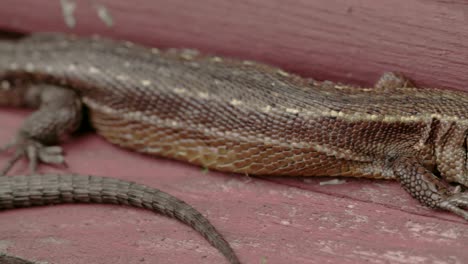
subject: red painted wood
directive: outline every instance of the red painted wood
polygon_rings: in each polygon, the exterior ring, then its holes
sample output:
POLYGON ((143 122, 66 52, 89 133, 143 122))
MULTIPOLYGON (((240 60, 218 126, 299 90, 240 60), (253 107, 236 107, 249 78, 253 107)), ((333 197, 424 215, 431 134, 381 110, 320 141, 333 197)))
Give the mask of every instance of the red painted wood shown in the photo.
MULTIPOLYGON (((422 85, 464 89, 467 81, 468 35, 466 28, 466 5, 464 1, 408 0, 381 1, 363 0, 310 1, 248 0, 243 1, 209 0, 188 1, 178 0, 108 0, 94 1, 107 7, 115 25, 108 27, 97 16, 93 1, 76 1, 78 5, 75 13, 76 27, 70 30, 65 24, 59 0, 0 0, 0 29, 25 32, 38 31, 66 31, 85 35, 95 33, 161 47, 193 47, 212 53, 268 62, 306 76, 371 85, 381 72, 391 70, 402 71, 422 85)), ((294 179, 283 178, 265 179, 211 172, 205 173, 199 168, 178 162, 139 155, 112 146, 91 133, 84 133, 65 143, 69 166, 68 171, 116 177, 154 186, 186 200, 209 218, 227 238, 245 263, 467 263, 468 230, 466 222, 454 216, 422 207, 400 188, 398 183, 348 178, 346 184, 319 186, 330 178, 294 179)), ((222 263, 223 258, 192 230, 173 220, 144 211, 122 207, 97 205, 74 205, 0 212, 0 250, 28 258, 55 263, 222 263)), ((0 143, 9 140, 27 113, 22 111, 0 109, 0 143)), ((26 164, 20 163, 12 173, 26 172, 26 164)), ((6 155, 0 155, 0 164, 6 161, 6 155)), ((42 172, 52 168, 42 167, 42 172)))

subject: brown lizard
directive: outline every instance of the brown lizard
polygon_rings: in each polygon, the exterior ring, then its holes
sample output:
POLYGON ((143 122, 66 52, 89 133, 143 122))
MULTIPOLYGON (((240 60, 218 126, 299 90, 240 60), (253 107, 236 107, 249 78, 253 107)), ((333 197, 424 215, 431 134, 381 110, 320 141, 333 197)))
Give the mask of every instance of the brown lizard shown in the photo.
POLYGON ((344 176, 399 180, 404 188, 414 197, 427 206, 446 210, 468 219, 468 193, 462 191, 468 186, 467 138, 468 124, 468 94, 464 92, 435 89, 418 89, 400 75, 385 73, 373 88, 365 88, 305 79, 277 68, 259 63, 203 55, 193 50, 172 50, 163 51, 126 42, 121 42, 100 38, 80 38, 55 34, 38 34, 13 42, 6 41, 0 43, 0 106, 25 106, 39 108, 26 121, 15 139, 4 148, 12 147, 17 150, 1 173, 6 173, 15 161, 25 156, 29 159, 31 172, 35 172, 38 162, 51 163, 64 163, 61 148, 55 145, 60 138, 78 127, 82 117, 83 106, 89 109, 91 123, 98 133, 110 142, 140 152, 185 161, 216 170, 259 175, 326 176, 344 176))

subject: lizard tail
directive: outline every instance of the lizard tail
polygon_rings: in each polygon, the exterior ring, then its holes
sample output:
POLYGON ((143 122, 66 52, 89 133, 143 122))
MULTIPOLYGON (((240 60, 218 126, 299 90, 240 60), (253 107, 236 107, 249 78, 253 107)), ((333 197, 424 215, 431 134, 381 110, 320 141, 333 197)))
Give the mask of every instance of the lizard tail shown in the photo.
POLYGON ((240 264, 239 260, 228 243, 209 221, 195 209, 178 198, 154 188, 135 183, 107 177, 89 176, 70 174, 65 175, 45 174, 44 175, 0 177, 0 210, 16 208, 66 203, 99 203, 127 205, 149 209, 177 219, 190 226, 200 233, 212 245, 216 248, 228 259, 231 264, 240 264))

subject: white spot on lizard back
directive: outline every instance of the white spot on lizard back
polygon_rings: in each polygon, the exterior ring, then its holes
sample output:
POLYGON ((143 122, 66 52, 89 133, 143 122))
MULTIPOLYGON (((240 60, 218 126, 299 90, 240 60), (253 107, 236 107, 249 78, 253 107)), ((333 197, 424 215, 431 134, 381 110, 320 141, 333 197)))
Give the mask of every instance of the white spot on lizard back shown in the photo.
POLYGON ((25 69, 27 72, 31 72, 34 71, 34 65, 32 63, 28 62, 25 67, 25 69))
POLYGON ((199 55, 199 54, 198 50, 190 49, 184 49, 180 50, 180 56, 182 59, 189 60, 193 60, 194 58, 195 57, 199 55))
POLYGON ((243 104, 243 102, 239 100, 235 99, 232 99, 230 102, 230 104, 235 106, 243 104))
POLYGON ((224 60, 220 57, 215 56, 210 59, 214 62, 221 62, 224 60))
POLYGON ((266 106, 261 108, 262 111, 266 113, 270 112, 272 108, 270 105, 266 105, 266 106))
POLYGON ((142 79, 141 84, 146 87, 151 85, 151 81, 149 80, 143 80, 142 79))
POLYGON ((295 114, 300 112, 299 111, 299 110, 291 108, 286 108, 286 112, 295 114))
POLYGON ((88 69, 90 73, 95 74, 95 73, 99 73, 99 70, 96 68, 92 66, 90 67, 88 68, 90 69, 88 69))
POLYGON ((118 75, 115 77, 119 80, 124 81, 129 79, 128 76, 124 75, 118 75))
POLYGON ((187 90, 184 88, 176 87, 175 89, 174 87, 174 92, 177 94, 182 94, 186 92, 187 90))
POLYGON ((199 91, 198 96, 203 99, 208 99, 209 98, 209 94, 205 92, 200 92, 199 91))
POLYGON ((282 76, 286 77, 290 76, 288 75, 290 74, 284 71, 279 69, 278 71, 277 69, 277 73, 282 76))
POLYGON ((9 82, 5 80, 3 80, 0 84, 0 88, 5 91, 9 90, 11 87, 11 86, 10 82, 9 82))

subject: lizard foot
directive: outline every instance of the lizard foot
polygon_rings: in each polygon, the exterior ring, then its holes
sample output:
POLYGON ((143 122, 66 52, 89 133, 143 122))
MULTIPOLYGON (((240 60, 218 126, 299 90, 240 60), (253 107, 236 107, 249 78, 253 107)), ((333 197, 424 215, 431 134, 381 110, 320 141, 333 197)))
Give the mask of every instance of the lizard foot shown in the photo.
POLYGON ((62 147, 58 146, 46 146, 39 142, 33 139, 18 139, 11 142, 0 148, 0 152, 3 152, 15 148, 13 156, 9 159, 5 165, 0 171, 0 176, 4 176, 13 166, 20 158, 26 157, 29 161, 29 169, 31 173, 35 173, 39 162, 50 164, 55 164, 66 165, 65 160, 63 155, 63 151, 62 147))
POLYGON ((419 200, 423 204, 429 207, 445 210, 462 217, 466 220, 468 220, 468 192, 461 192, 461 188, 459 185, 453 189, 445 182, 420 164, 416 159, 404 157, 395 160, 393 165, 395 174, 404 188, 415 198, 419 200))
POLYGON ((468 220, 468 193, 457 193, 442 200, 438 205, 439 208, 449 211, 462 217, 466 220, 468 220))

